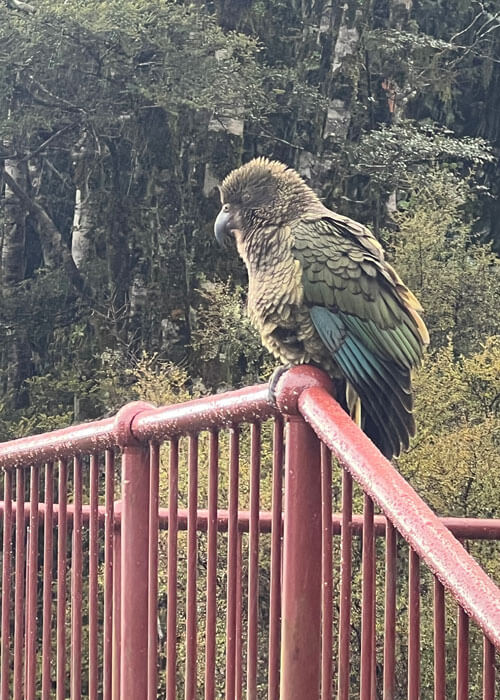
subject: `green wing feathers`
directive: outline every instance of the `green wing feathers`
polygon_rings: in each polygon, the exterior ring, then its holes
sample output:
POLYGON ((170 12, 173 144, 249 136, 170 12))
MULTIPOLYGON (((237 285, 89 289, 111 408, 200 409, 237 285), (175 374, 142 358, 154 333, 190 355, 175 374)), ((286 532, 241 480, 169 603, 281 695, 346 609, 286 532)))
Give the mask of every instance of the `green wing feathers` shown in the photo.
POLYGON ((370 232, 360 224, 326 210, 315 218, 303 219, 293 229, 294 241, 293 254, 301 263, 303 271, 304 300, 310 307, 311 319, 322 341, 342 374, 361 399, 363 427, 387 457, 398 455, 402 447, 406 449, 416 428, 412 413, 411 372, 420 362, 429 335, 419 313, 421 309, 417 300, 390 265, 385 262, 382 249, 370 232))
POLYGON ((358 331, 353 332, 350 327, 352 319, 342 314, 336 314, 323 307, 313 306, 311 310, 311 318, 321 338, 330 351, 342 373, 361 398, 362 411, 371 417, 377 427, 376 441, 383 453, 389 456, 399 453, 402 445, 406 450, 409 444, 409 438, 416 431, 412 412, 412 398, 410 386, 410 369, 395 367, 392 363, 373 352, 358 331))

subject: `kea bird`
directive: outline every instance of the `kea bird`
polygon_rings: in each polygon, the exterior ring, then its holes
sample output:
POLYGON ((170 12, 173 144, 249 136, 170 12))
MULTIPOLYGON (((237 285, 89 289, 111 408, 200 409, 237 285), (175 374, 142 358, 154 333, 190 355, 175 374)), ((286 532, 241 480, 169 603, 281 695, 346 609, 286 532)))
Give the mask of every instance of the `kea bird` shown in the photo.
POLYGON ((228 236, 234 235, 237 249, 247 268, 249 281, 248 310, 251 321, 259 332, 264 346, 286 366, 308 363, 321 367, 334 379, 345 379, 345 408, 389 459, 408 447, 410 437, 416 432, 412 411, 411 372, 420 362, 429 339, 427 329, 419 314, 421 308, 416 298, 385 259, 382 247, 365 225, 327 209, 313 191, 294 170, 277 161, 257 158, 229 173, 220 188, 222 206, 214 225, 217 241, 224 245, 228 236))

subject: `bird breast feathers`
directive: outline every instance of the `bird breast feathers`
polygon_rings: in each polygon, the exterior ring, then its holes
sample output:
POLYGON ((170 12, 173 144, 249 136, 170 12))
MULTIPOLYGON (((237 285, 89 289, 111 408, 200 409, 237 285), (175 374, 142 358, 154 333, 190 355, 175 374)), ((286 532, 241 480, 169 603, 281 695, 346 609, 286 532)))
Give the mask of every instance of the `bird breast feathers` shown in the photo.
POLYGON ((301 308, 304 300, 304 290, 302 282, 303 271, 301 263, 290 255, 287 259, 277 263, 273 271, 265 270, 258 272, 249 275, 248 313, 251 319, 261 329, 272 331, 276 324, 275 318, 278 317, 283 320, 291 320, 295 313, 295 309, 301 308))

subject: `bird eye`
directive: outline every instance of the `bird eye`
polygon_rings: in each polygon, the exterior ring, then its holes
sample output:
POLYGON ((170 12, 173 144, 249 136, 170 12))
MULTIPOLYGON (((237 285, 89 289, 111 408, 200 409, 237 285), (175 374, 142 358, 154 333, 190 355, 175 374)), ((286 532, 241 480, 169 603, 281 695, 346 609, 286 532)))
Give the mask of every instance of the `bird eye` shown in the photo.
POLYGON ((230 208, 229 203, 228 205, 227 203, 223 205, 222 210, 227 213, 227 211, 228 213, 230 208))

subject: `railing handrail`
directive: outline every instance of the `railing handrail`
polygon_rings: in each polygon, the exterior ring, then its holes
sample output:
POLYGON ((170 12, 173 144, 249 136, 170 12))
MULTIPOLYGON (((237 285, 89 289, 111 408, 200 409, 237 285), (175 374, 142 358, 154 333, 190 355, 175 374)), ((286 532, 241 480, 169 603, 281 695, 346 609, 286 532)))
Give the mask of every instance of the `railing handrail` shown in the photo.
POLYGON ((13 468, 68 458, 80 453, 91 453, 118 447, 138 441, 159 441, 176 436, 208 429, 216 429, 243 422, 260 421, 277 414, 277 409, 268 401, 268 384, 261 384, 241 389, 157 408, 143 402, 133 402, 126 405, 113 417, 0 443, 0 468, 13 468))
POLYGON ((318 386, 306 388, 300 395, 297 402, 298 411, 361 487, 381 509, 399 532, 465 611, 495 646, 500 651, 500 590, 480 566, 403 477, 359 428, 323 386, 318 381, 318 386))

